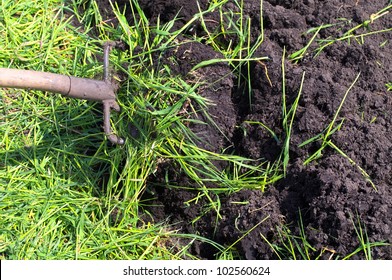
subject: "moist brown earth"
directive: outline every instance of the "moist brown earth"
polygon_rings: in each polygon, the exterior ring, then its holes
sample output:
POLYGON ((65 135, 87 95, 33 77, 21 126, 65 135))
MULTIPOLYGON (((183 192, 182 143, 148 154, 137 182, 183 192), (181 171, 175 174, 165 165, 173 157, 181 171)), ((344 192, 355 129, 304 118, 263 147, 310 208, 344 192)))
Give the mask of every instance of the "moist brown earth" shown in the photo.
MULTIPOLYGON (((158 188, 154 204, 161 206, 147 209, 153 214, 155 223, 166 219, 183 233, 195 233, 228 246, 243 237, 234 247, 242 259, 278 259, 277 255, 261 236, 262 235, 271 243, 281 245, 278 230, 284 222, 293 235, 299 236, 301 232, 301 220, 308 243, 317 250, 310 252, 310 257, 323 259, 347 256, 361 245, 353 224, 359 229, 358 218, 365 229, 369 242, 383 241, 391 243, 392 219, 392 92, 388 92, 385 84, 392 81, 392 47, 392 31, 368 36, 361 44, 354 40, 337 42, 326 48, 316 57, 310 54, 296 64, 286 59, 285 66, 287 103, 289 108, 298 94, 302 73, 306 72, 303 89, 291 132, 290 159, 286 177, 264 191, 244 190, 228 195, 221 195, 221 218, 217 220, 213 210, 202 217, 203 201, 186 207, 185 202, 196 195, 191 190, 158 188), (360 78, 349 93, 337 121, 345 119, 341 129, 335 132, 331 138, 334 144, 355 162, 357 167, 335 150, 327 147, 317 161, 304 166, 304 161, 321 146, 317 143, 302 147, 298 145, 322 132, 332 120, 346 91, 353 82, 359 72, 360 78), (358 166, 368 173, 377 190, 365 179, 358 166), (190 223, 194 218, 202 216, 197 222, 190 223)), ((214 128, 207 129, 195 126, 193 130, 205 140, 199 144, 215 152, 231 146, 235 154, 256 159, 276 160, 282 149, 282 143, 277 143, 265 129, 244 123, 249 120, 262 122, 275 131, 281 139, 285 136, 282 127, 282 75, 281 64, 283 49, 290 54, 304 47, 313 35, 305 35, 306 30, 330 23, 337 23, 339 18, 352 19, 351 23, 341 30, 346 30, 362 23, 379 10, 388 5, 388 1, 365 1, 269 0, 263 2, 264 41, 253 56, 268 56, 270 60, 264 61, 271 84, 267 78, 265 67, 257 63, 251 65, 252 92, 246 92, 247 85, 240 85, 227 64, 219 64, 206 67, 198 72, 199 76, 206 77, 210 86, 201 88, 199 92, 219 105, 210 107, 210 112, 218 126, 227 135, 226 139, 214 128), (238 127, 247 129, 245 135, 238 127)), ((161 22, 166 22, 178 15, 175 28, 179 28, 198 12, 197 0, 140 0, 139 4, 152 24, 160 17, 161 22)), ((166 54, 176 58, 176 65, 168 63, 174 74, 189 77, 191 68, 201 61, 221 57, 211 47, 202 43, 189 43, 181 46, 176 52, 166 54)), ((244 14, 252 19, 251 33, 254 41, 260 33, 259 22, 260 0, 244 0, 244 14)), ((216 251, 204 243, 195 243, 191 252, 201 258, 214 259, 216 251)), ((370 31, 392 28, 392 13, 370 23, 370 31)), ((372 259, 392 259, 392 246, 372 247, 372 259)), ((325 38, 338 32, 339 25, 334 28, 322 29, 318 38, 325 38)), ((209 25, 220 21, 219 13, 212 12, 204 16, 209 25)), ((190 31, 203 36, 199 21, 190 31)), ((200 10, 206 10, 209 0, 199 0, 200 10)), ((178 184, 190 184, 186 178, 176 178, 178 184)), ((362 259, 366 256, 360 252, 351 258, 362 259)), ((227 9, 236 7, 229 1, 227 9)))

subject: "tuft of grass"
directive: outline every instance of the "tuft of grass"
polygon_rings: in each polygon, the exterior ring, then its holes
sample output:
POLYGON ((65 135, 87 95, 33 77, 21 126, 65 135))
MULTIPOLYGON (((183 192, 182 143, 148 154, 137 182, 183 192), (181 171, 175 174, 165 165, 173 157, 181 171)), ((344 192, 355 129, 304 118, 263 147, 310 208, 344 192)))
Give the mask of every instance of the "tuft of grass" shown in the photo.
POLYGON ((304 162, 304 166, 315 160, 319 159, 323 154, 323 152, 327 146, 332 148, 349 161, 352 165, 357 167, 360 171, 364 177, 372 186, 376 190, 377 190, 376 186, 372 181, 370 177, 365 170, 361 167, 345 153, 341 149, 335 145, 331 139, 332 135, 337 131, 341 129, 342 125, 343 125, 344 119, 337 125, 335 126, 338 116, 347 97, 349 93, 353 87, 360 77, 360 72, 353 82, 349 87, 345 93, 341 101, 337 110, 334 115, 332 120, 324 131, 317 135, 305 141, 298 146, 302 147, 311 143, 316 142, 321 142, 320 147, 316 152, 311 155, 304 162))
POLYGON ((290 225, 283 225, 277 228, 278 239, 272 243, 263 235, 261 233, 261 238, 268 244, 276 255, 277 258, 281 260, 318 260, 327 258, 328 260, 334 259, 339 260, 337 259, 347 260, 362 253, 367 261, 372 259, 372 249, 375 247, 386 246, 390 246, 391 244, 384 242, 376 241, 378 242, 370 242, 369 238, 368 238, 365 226, 357 215, 357 221, 355 221, 351 218, 354 230, 357 235, 358 239, 360 245, 351 253, 343 257, 336 251, 332 248, 322 247, 324 248, 318 249, 314 248, 307 238, 306 232, 307 230, 304 226, 301 211, 299 211, 298 222, 299 233, 296 236, 290 229, 290 225))
POLYGON ((347 260, 351 258, 355 255, 360 253, 361 251, 364 255, 366 260, 372 260, 372 248, 374 247, 387 246, 391 246, 391 244, 384 242, 376 241, 378 242, 370 242, 369 237, 368 237, 365 225, 361 222, 359 215, 357 215, 357 218, 355 222, 353 219, 351 214, 350 218, 352 222, 355 232, 357 235, 360 246, 357 248, 351 253, 343 258, 343 260, 347 260))
POLYGON ((259 7, 260 9, 259 26, 253 26, 252 19, 244 13, 244 0, 237 0, 233 1, 234 9, 228 9, 224 6, 230 1, 225 0, 221 1, 212 1, 209 8, 213 10, 218 10, 220 17, 220 21, 212 30, 212 27, 209 28, 203 13, 200 12, 200 20, 203 31, 207 34, 203 37, 197 39, 212 47, 218 53, 222 54, 223 58, 213 59, 201 62, 193 68, 193 70, 219 62, 227 62, 233 70, 232 72, 236 75, 238 87, 243 89, 249 96, 249 100, 251 100, 252 87, 251 82, 251 63, 257 62, 264 67, 266 76, 270 83, 267 69, 262 61, 270 59, 266 56, 262 57, 254 57, 255 53, 264 41, 263 10, 263 1, 260 0, 259 7), (258 33, 258 37, 253 37, 256 32, 258 33))
MULTIPOLYGON (((291 54, 288 58, 295 63, 296 63, 301 60, 308 54, 308 50, 312 44, 315 40, 320 30, 327 27, 328 26, 321 26, 316 29, 315 30, 314 34, 309 41, 306 46, 299 50, 291 54)), ((309 31, 308 32, 309 34, 309 31)))
MULTIPOLYGON (((175 39, 182 34, 178 31, 170 31, 176 19, 161 26, 151 27, 135 1, 132 5, 135 16, 139 21, 131 27, 118 7, 113 7, 120 24, 116 31, 105 25, 106 33, 121 35, 116 40, 120 39, 130 46, 128 52, 122 54, 122 60, 127 61, 128 68, 123 68, 123 63, 116 64, 126 76, 125 87, 118 93, 123 112, 120 118, 125 119, 137 132, 137 137, 129 138, 126 147, 140 153, 138 158, 150 158, 147 164, 152 166, 146 174, 146 178, 150 175, 154 175, 155 170, 164 164, 174 167, 172 171, 184 174, 193 182, 192 186, 173 186, 168 176, 162 187, 180 188, 193 188, 196 192, 195 198, 189 201, 194 203, 203 198, 207 199, 212 210, 216 212, 219 219, 219 198, 218 194, 234 192, 244 188, 260 189, 264 190, 266 186, 279 179, 273 166, 238 156, 225 153, 214 153, 196 146, 197 138, 189 128, 189 123, 201 123, 193 117, 197 114, 204 114, 210 121, 210 125, 215 125, 208 115, 208 106, 216 106, 200 96, 197 92, 197 85, 190 85, 179 77, 173 77, 167 67, 155 64, 152 55, 163 50, 177 47, 181 42, 175 39), (221 162, 228 167, 223 170, 216 168, 216 162, 221 162), (134 55, 135 47, 143 50, 134 55), (146 38, 150 38, 150 43, 146 45, 146 38), (157 71, 157 67, 162 67, 157 71)), ((201 19, 205 13, 225 3, 220 2, 205 12, 199 12, 190 22, 201 19)), ((188 29, 188 22, 180 31, 188 29)), ((122 128, 126 132, 127 126, 122 128)))
POLYGON ((389 14, 392 9, 392 5, 388 4, 388 5, 375 13, 370 15, 369 18, 360 24, 350 28, 349 30, 344 30, 344 28, 350 25, 352 21, 351 19, 340 18, 337 23, 330 23, 309 29, 305 34, 313 34, 307 45, 302 49, 295 52, 289 56, 289 59, 296 63, 310 53, 314 53, 314 57, 316 57, 326 48, 338 42, 347 42, 349 45, 353 41, 363 45, 366 37, 381 33, 391 32, 392 28, 388 28, 377 30, 372 31, 371 27, 375 21, 389 14), (323 39, 316 39, 320 31, 329 28, 336 28, 336 31, 342 33, 344 34, 336 37, 331 36, 327 38, 323 39), (312 44, 316 46, 315 50, 310 48, 312 44))
POLYGON ((293 234, 288 225, 283 225, 277 228, 277 238, 276 242, 272 243, 263 235, 261 233, 261 238, 268 244, 276 255, 278 259, 283 260, 283 259, 296 260, 302 259, 303 260, 310 260, 312 259, 319 260, 326 250, 322 250, 319 254, 315 256, 318 250, 311 245, 307 239, 306 232, 303 223, 301 212, 299 210, 299 217, 298 226, 300 231, 298 236, 293 234))
POLYGON ((248 230, 242 234, 239 238, 230 245, 221 253, 220 254, 219 259, 228 259, 227 256, 228 254, 231 255, 235 253, 234 251, 233 253, 234 246, 244 238, 250 233, 254 230, 261 225, 270 218, 270 216, 266 216, 248 230))
MULTIPOLYGON (((197 86, 171 74, 169 68, 155 61, 164 50, 177 47, 181 43, 178 39, 192 23, 226 2, 220 1, 195 16, 181 30, 171 31, 176 19, 162 25, 151 26, 136 1, 131 1, 129 8, 134 19, 132 25, 127 21, 124 10, 113 4, 113 12, 118 25, 102 19, 96 1, 74 1, 68 5, 58 0, 44 1, 2 1, 3 16, 0 20, 0 29, 5 35, 0 40, 2 66, 40 70, 82 77, 102 77, 102 65, 98 58, 102 55, 102 43, 108 40, 124 41, 127 50, 115 50, 109 55, 114 78, 121 83, 117 98, 122 108, 121 113, 112 117, 117 134, 127 136, 125 146, 115 148, 105 141, 100 128, 100 108, 88 101, 73 100, 39 91, 4 89, 0 90, 0 210, 1 214, 0 253, 5 259, 167 259, 194 258, 188 251, 194 240, 210 243, 225 258, 232 258, 230 250, 199 236, 179 234, 170 225, 148 223, 147 212, 142 215, 145 202, 140 200, 157 171, 170 164, 172 171, 187 176, 192 184, 188 186, 173 185, 167 172, 166 181, 160 183, 159 187, 194 189, 195 197, 187 202, 188 207, 204 198, 208 203, 203 214, 215 210, 217 219, 221 216, 219 194, 235 192, 244 188, 263 189, 280 178, 275 164, 265 163, 226 153, 213 153, 196 146, 197 138, 189 128, 189 123, 196 122, 195 114, 204 114, 208 120, 208 106, 212 105, 197 93, 197 86), (217 168, 215 162, 222 162, 228 167, 223 170, 217 168)), ((247 55, 232 57, 226 62, 244 64, 252 60, 252 48, 247 55)), ((250 47, 242 42, 241 52, 250 47)))
POLYGON ((392 91, 392 82, 389 82, 385 84, 385 85, 387 89, 387 91, 392 91))
MULTIPOLYGON (((286 93, 286 80, 285 76, 286 72, 285 67, 285 48, 282 55, 281 67, 282 71, 282 123, 283 135, 280 137, 270 128, 265 124, 259 121, 255 121, 251 120, 244 121, 244 124, 258 125, 262 127, 268 131, 277 143, 282 145, 282 150, 279 157, 276 161, 272 163, 267 163, 272 166, 276 176, 273 177, 277 180, 271 181, 271 183, 286 176, 290 158, 290 147, 291 135, 295 117, 298 106, 299 101, 302 93, 303 86, 305 79, 305 72, 303 72, 299 88, 298 93, 290 108, 288 110, 288 105, 286 93)), ((264 187, 262 190, 265 191, 264 187)), ((243 132, 246 134, 246 131, 243 132)))
POLYGON ((287 168, 289 161, 290 145, 291 133, 295 115, 298 105, 299 100, 301 96, 304 81, 305 77, 305 72, 303 72, 300 86, 298 94, 291 107, 290 110, 287 110, 286 90, 285 67, 285 49, 282 56, 282 62, 281 66, 282 72, 282 115, 283 119, 282 123, 283 129, 285 133, 285 139, 283 143, 283 147, 281 156, 282 160, 284 177, 287 172, 287 168))

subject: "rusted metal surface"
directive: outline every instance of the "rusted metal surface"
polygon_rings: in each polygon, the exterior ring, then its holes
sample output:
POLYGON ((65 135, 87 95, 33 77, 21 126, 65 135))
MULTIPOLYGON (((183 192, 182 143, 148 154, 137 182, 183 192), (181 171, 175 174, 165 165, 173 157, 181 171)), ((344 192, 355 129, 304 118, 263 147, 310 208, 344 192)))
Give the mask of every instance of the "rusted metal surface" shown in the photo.
POLYGON ((115 144, 124 144, 124 140, 113 133, 110 124, 110 114, 111 110, 120 111, 120 107, 116 100, 116 87, 111 83, 108 70, 109 66, 109 54, 110 50, 116 43, 109 42, 104 44, 104 80, 99 80, 89 79, 38 71, 0 68, 0 87, 27 89, 46 91, 60 94, 67 97, 101 102, 103 105, 103 120, 104 131, 110 141, 115 144))

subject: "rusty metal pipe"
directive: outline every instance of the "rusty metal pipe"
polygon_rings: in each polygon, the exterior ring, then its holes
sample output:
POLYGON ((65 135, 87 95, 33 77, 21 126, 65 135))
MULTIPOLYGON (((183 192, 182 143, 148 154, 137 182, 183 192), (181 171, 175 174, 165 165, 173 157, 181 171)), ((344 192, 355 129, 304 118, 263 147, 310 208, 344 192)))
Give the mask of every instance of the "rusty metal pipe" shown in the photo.
POLYGON ((31 89, 59 93, 67 97, 103 102, 105 100, 115 100, 116 96, 114 92, 114 88, 108 82, 103 81, 76 77, 37 71, 0 68, 0 86, 2 87, 26 89, 31 89))
POLYGON ((120 111, 120 107, 116 101, 116 87, 110 82, 108 70, 109 64, 109 55, 110 49, 116 44, 110 41, 104 45, 104 79, 103 81, 58 74, 28 70, 20 70, 16 69, 0 68, 0 87, 27 89, 46 91, 60 94, 67 97, 102 102, 103 106, 103 123, 104 131, 110 141, 115 144, 124 144, 124 140, 113 133, 110 124, 110 114, 111 110, 120 111))

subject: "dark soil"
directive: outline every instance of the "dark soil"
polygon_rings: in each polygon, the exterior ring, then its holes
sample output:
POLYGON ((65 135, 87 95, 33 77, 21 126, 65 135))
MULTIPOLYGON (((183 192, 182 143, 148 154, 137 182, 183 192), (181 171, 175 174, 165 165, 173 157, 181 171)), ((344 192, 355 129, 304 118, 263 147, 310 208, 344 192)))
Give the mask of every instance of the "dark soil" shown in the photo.
MULTIPOLYGON (((158 195, 155 202, 159 207, 149 209, 156 222, 167 219, 184 233, 196 233, 222 244, 230 245, 265 218, 269 217, 235 245, 240 257, 246 259, 276 259, 277 255, 261 237, 261 233, 272 243, 280 244, 278 230, 284 222, 295 236, 300 234, 300 213, 308 242, 318 250, 311 257, 331 258, 343 257, 354 251, 360 244, 352 222, 359 218, 366 231, 370 242, 383 241, 391 243, 392 219, 392 93, 387 91, 385 84, 392 81, 392 31, 367 37, 364 43, 341 41, 329 46, 314 59, 311 54, 297 64, 286 61, 286 90, 289 106, 298 95, 302 72, 307 72, 291 136, 290 160, 287 176, 263 192, 247 189, 221 198, 221 217, 216 224, 216 214, 212 211, 193 224, 189 223, 203 211, 203 201, 188 207, 183 203, 196 195, 192 191, 164 188, 156 190, 158 195), (358 168, 330 147, 325 150, 322 158, 305 166, 304 162, 319 146, 315 144, 299 148, 298 145, 323 131, 332 119, 346 91, 360 71, 360 79, 350 92, 340 114, 339 119, 345 118, 342 128, 333 135, 332 141, 369 174, 376 186, 377 191, 365 179, 358 168), (248 201, 247 205, 234 202, 248 201)), ((281 60, 284 47, 289 54, 302 48, 309 42, 311 35, 303 35, 308 29, 329 23, 336 23, 338 18, 348 18, 353 19, 350 25, 342 27, 346 30, 359 24, 387 5, 389 1, 374 1, 268 0, 263 3, 265 39, 254 56, 267 56, 271 59, 265 62, 272 87, 266 77, 265 68, 258 63, 251 66, 253 92, 244 94, 246 86, 238 86, 237 79, 225 63, 202 68, 195 74, 188 71, 199 62, 220 56, 210 46, 200 43, 184 44, 175 52, 165 54, 176 58, 176 65, 168 63, 174 73, 188 78, 197 75, 206 79, 208 85, 201 88, 199 92, 219 105, 210 107, 210 113, 227 138, 222 137, 216 129, 194 126, 194 131, 205 139, 200 145, 213 151, 220 151, 227 147, 233 147, 236 154, 256 159, 262 158, 272 161, 276 159, 282 148, 267 132, 259 127, 248 125, 246 136, 237 129, 247 120, 261 121, 271 128, 283 139, 282 122, 282 81, 281 60)), ((168 21, 178 14, 177 29, 198 12, 196 0, 139 0, 140 5, 152 23, 160 16, 161 22, 168 21)), ((244 13, 252 19, 252 35, 255 39, 259 34, 259 0, 244 0, 244 13)), ((392 259, 392 246, 373 247, 371 256, 376 259, 392 259)), ((215 251, 204 244, 195 244, 192 252, 202 258, 214 258, 215 251)), ((371 30, 392 28, 392 13, 372 23, 371 30)), ((320 31, 319 38, 325 38, 337 32, 337 27, 320 31)), ((205 16, 209 23, 219 22, 219 14, 213 12, 205 16)), ((208 0, 199 0, 201 10, 207 9, 208 0)), ((203 32, 197 22, 190 32, 203 32)), ((364 259, 364 253, 359 253, 352 258, 364 259)))

